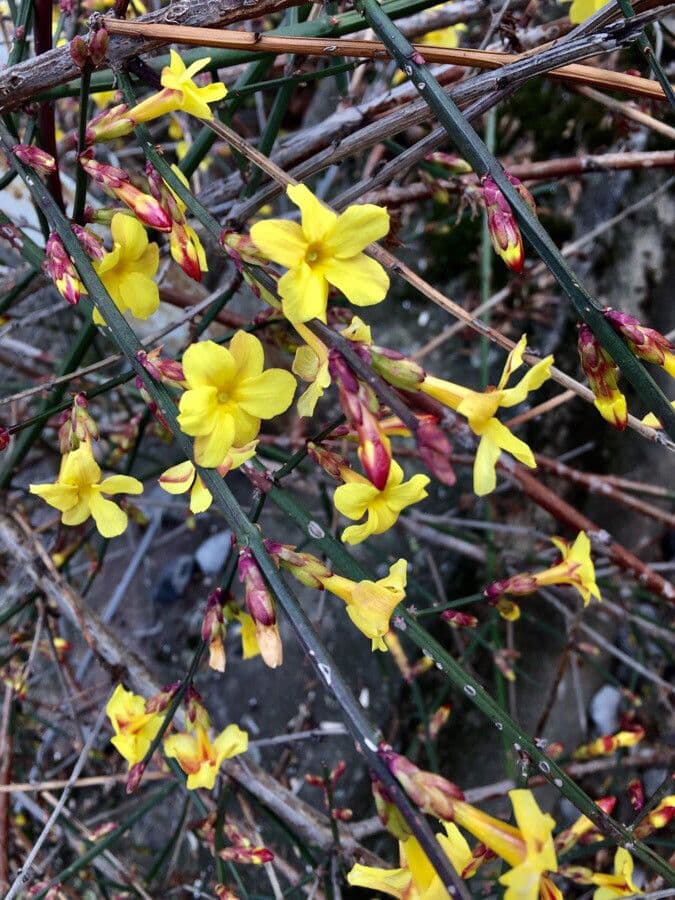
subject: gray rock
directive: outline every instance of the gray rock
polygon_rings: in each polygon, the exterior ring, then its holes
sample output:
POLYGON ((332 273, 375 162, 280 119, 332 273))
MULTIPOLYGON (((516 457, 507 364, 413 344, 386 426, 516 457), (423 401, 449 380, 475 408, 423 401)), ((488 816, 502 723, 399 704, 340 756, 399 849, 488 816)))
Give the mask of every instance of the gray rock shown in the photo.
POLYGON ((199 546, 195 554, 195 558, 198 565, 203 574, 211 576, 219 573, 222 569, 229 555, 232 544, 232 536, 230 530, 226 530, 212 535, 199 546))
POLYGON ((590 718, 596 731, 600 735, 612 734, 618 729, 620 718, 620 710, 622 699, 622 694, 617 688, 611 685, 605 685, 594 694, 590 701, 588 710, 590 718))

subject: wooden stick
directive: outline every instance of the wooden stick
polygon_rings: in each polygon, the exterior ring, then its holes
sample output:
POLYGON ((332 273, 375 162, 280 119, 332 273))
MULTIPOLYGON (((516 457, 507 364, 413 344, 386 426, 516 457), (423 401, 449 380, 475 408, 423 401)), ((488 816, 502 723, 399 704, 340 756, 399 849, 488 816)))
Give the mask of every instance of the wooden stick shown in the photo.
MULTIPOLYGON (((209 28, 146 23, 105 18, 104 23, 108 33, 158 39, 175 43, 207 47, 302 55, 380 59, 388 58, 387 50, 381 42, 373 40, 342 39, 328 40, 319 38, 279 36, 233 30, 217 30, 209 28)), ((617 90, 657 100, 665 100, 664 92, 658 83, 649 79, 580 64, 568 64, 546 74, 551 77, 565 81, 617 90)), ((483 69, 497 69, 506 64, 525 59, 533 53, 513 54, 488 50, 454 49, 416 44, 415 48, 428 63, 444 63, 483 69)))

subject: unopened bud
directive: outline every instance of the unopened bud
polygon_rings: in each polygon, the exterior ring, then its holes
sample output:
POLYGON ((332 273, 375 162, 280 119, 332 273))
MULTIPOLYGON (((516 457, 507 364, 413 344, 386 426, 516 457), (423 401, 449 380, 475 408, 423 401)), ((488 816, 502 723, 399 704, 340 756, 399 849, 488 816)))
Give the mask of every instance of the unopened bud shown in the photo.
POLYGON ((421 459, 430 472, 441 482, 450 486, 455 484, 456 477, 450 461, 452 452, 452 447, 448 438, 434 419, 430 417, 424 417, 420 421, 414 434, 421 459))
POLYGON ((185 222, 174 221, 170 235, 170 251, 172 257, 186 275, 197 282, 201 282, 203 272, 209 271, 203 247, 199 238, 193 228, 185 222))
POLYGON ((224 620, 224 612, 225 592, 220 588, 216 588, 208 597, 201 632, 202 640, 208 643, 209 651, 209 667, 216 671, 225 672, 226 656, 224 644, 224 639, 226 631, 224 620))
POLYGON ((588 325, 581 324, 578 336, 578 350, 582 367, 595 398, 595 405, 603 418, 620 431, 625 430, 628 419, 626 399, 618 387, 618 369, 612 358, 598 342, 588 325))
POLYGON ((45 250, 45 257, 43 268, 46 274, 51 278, 60 294, 70 305, 78 304, 81 294, 86 292, 58 234, 50 233, 45 250))
POLYGON ((627 791, 632 808, 638 813, 644 807, 645 801, 645 797, 643 784, 639 778, 635 778, 629 782, 627 791))
POLYGON ((186 717, 190 727, 195 730, 199 727, 206 731, 210 728, 210 718, 204 705, 203 700, 199 692, 191 684, 186 693, 185 703, 186 705, 186 717))
POLYGON ((386 747, 380 747, 378 754, 402 786, 413 802, 424 812, 447 821, 452 821, 454 815, 453 800, 463 800, 464 794, 455 784, 435 773, 421 770, 405 757, 386 747))
POLYGON ((88 43, 89 57, 91 64, 95 69, 101 66, 105 60, 106 55, 108 51, 109 41, 109 36, 108 32, 104 27, 100 27, 90 35, 88 43))
POLYGON ((446 610, 441 614, 441 618, 453 627, 458 628, 466 627, 471 628, 477 628, 478 620, 475 616, 456 610, 446 610))
POLYGON ((146 766, 145 762, 141 761, 133 766, 129 771, 126 784, 126 794, 132 794, 137 789, 143 776, 146 766))
POLYGON ((417 390, 425 377, 425 371, 419 364, 397 352, 387 348, 377 347, 370 347, 370 353, 371 363, 374 370, 386 381, 396 388, 413 391, 417 390))
POLYGON ((318 559, 309 553, 299 552, 291 545, 286 545, 266 538, 264 544, 267 551, 275 560, 280 567, 290 572, 299 581, 306 586, 318 589, 322 588, 324 579, 329 577, 334 573, 318 559))
POLYGON ((349 464, 341 455, 322 446, 309 441, 307 445, 308 454, 325 472, 338 481, 342 481, 344 471, 350 468, 349 464))
POLYGON ((236 892, 227 886, 221 883, 217 883, 214 887, 215 894, 218 900, 238 900, 238 896, 236 892))
POLYGON ((433 163, 439 164, 447 168, 451 174, 457 175, 464 174, 468 174, 473 171, 472 166, 460 156, 440 151, 436 151, 426 155, 425 159, 433 163))
POLYGON ((4 451, 9 445, 11 440, 11 435, 8 429, 4 426, 0 426, 0 452, 4 451))
POLYGON ((246 609, 255 623, 257 640, 264 662, 272 669, 282 664, 283 655, 282 646, 277 624, 275 603, 251 550, 246 548, 241 550, 238 565, 238 575, 246 590, 246 609))
POLYGON ((147 700, 145 704, 145 709, 146 713, 158 713, 166 710, 181 686, 181 681, 177 681, 164 687, 158 694, 154 695, 147 700))
POLYGON ((671 376, 675 378, 675 346, 662 334, 654 329, 643 326, 636 318, 626 313, 608 308, 603 311, 604 316, 616 331, 624 337, 634 354, 644 361, 660 366, 671 376))
POLYGON ((25 144, 16 144, 13 148, 14 153, 20 161, 44 175, 50 175, 56 173, 56 162, 53 156, 40 148, 25 144))
POLYGON ((491 176, 485 176, 481 183, 482 197, 486 208, 488 229, 493 248, 509 268, 518 273, 522 272, 524 265, 524 252, 521 234, 515 217, 503 194, 494 181, 491 176))
POLYGON ((141 350, 137 352, 137 358, 141 364, 155 380, 174 387, 182 387, 185 381, 184 371, 180 362, 176 360, 161 357, 162 345, 148 352, 141 350))
POLYGON ((85 250, 91 258, 100 260, 104 257, 105 253, 104 249, 99 239, 85 228, 76 223, 71 223, 71 228, 73 232, 83 246, 85 250))
POLYGON ((232 846, 223 849, 218 852, 218 856, 225 861, 238 864, 249 864, 260 865, 274 861, 274 853, 264 846, 254 847, 236 846, 232 846))
POLYGON ((84 38, 80 35, 76 35, 71 41, 69 47, 70 58, 78 69, 83 70, 89 61, 89 50, 88 45, 84 38))
POLYGON ((391 799, 385 786, 379 780, 373 779, 372 784, 372 791, 376 809, 379 818, 385 828, 396 838, 401 841, 405 841, 410 837, 412 833, 406 821, 397 806, 391 799))

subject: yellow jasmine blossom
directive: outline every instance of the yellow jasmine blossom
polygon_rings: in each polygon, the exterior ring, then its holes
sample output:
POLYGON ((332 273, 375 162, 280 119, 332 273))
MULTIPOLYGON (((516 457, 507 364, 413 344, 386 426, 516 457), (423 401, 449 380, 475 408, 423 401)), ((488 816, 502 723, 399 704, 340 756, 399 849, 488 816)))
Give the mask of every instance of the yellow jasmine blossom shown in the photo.
POLYGON ((342 473, 345 483, 337 488, 334 495, 334 503, 337 510, 349 519, 358 520, 367 514, 367 521, 360 525, 347 527, 342 535, 342 541, 354 545, 360 543, 373 534, 380 534, 391 528, 396 522, 401 511, 407 507, 422 500, 428 496, 425 489, 430 480, 426 475, 420 474, 414 475, 408 482, 403 482, 404 473, 399 464, 392 459, 387 481, 383 490, 378 490, 368 479, 351 469, 344 469, 342 473))
POLYGON ((516 385, 510 388, 506 387, 509 377, 522 365, 528 339, 523 335, 508 357, 501 377, 497 387, 480 392, 428 375, 420 386, 420 390, 466 417, 471 430, 480 438, 474 465, 474 491, 479 497, 490 493, 496 488, 496 477, 495 466, 503 450, 507 452, 529 468, 536 468, 533 453, 526 443, 512 434, 495 416, 498 408, 509 408, 522 403, 530 392, 536 390, 549 378, 553 357, 549 355, 529 369, 516 385))
POLYGON ((614 860, 614 874, 594 873, 589 879, 590 883, 600 886, 593 894, 593 900, 614 900, 618 898, 635 894, 640 895, 644 893, 633 883, 633 873, 634 867, 633 860, 629 852, 623 848, 617 848, 614 860))
MULTIPOLYGON (((105 254, 102 259, 93 261, 93 267, 115 304, 122 313, 130 311, 136 318, 147 320, 159 307, 159 289, 153 278, 159 266, 159 249, 157 244, 148 242, 146 230, 135 217, 116 212, 111 221, 113 249, 105 254)), ((97 308, 93 310, 93 322, 100 325, 105 323, 97 308)))
POLYGON ((106 712, 116 734, 111 738, 111 743, 128 763, 129 769, 143 760, 160 728, 164 718, 161 713, 146 713, 146 705, 143 697, 126 690, 122 685, 118 683, 106 706, 106 712))
POLYGON ((128 522, 127 514, 113 502, 105 498, 102 494, 142 494, 143 484, 133 477, 122 475, 113 475, 101 481, 101 471, 95 460, 89 442, 83 442, 77 449, 63 455, 59 474, 54 484, 30 484, 29 492, 41 497, 51 506, 62 512, 61 520, 64 525, 73 526, 80 525, 92 515, 99 533, 106 538, 111 538, 124 533, 128 522))
POLYGON ((223 761, 245 752, 248 747, 248 734, 233 724, 227 726, 212 742, 203 723, 196 723, 194 734, 186 733, 173 734, 164 741, 164 751, 167 757, 176 759, 181 768, 187 775, 187 789, 194 790, 199 788, 212 789, 223 761))
POLYGON ((178 53, 173 48, 170 52, 170 65, 162 69, 161 80, 163 90, 148 97, 129 111, 129 116, 137 123, 149 121, 163 115, 179 110, 201 119, 209 120, 213 118, 213 114, 208 104, 216 102, 224 98, 228 89, 221 83, 211 83, 204 86, 199 86, 193 82, 193 77, 210 63, 210 57, 197 60, 187 68, 178 53))
POLYGON ((241 631, 242 653, 243 659, 250 659, 260 655, 260 649, 257 638, 257 631, 255 622, 249 613, 242 610, 235 615, 241 626, 241 631))
POLYGON ((94 93, 90 95, 97 108, 102 110, 103 109, 114 102, 117 95, 117 91, 113 90, 105 91, 94 93))
MULTIPOLYGON (((661 422, 654 413, 650 412, 641 419, 642 424, 646 425, 657 430, 661 430, 663 427, 661 422)), ((675 410, 675 401, 671 401, 671 405, 675 410)))
POLYGON ((292 322, 305 322, 315 317, 325 321, 329 286, 335 286, 352 303, 359 306, 367 306, 382 302, 389 288, 389 278, 382 266, 362 252, 370 244, 389 232, 389 216, 386 209, 371 204, 353 205, 339 215, 326 208, 304 184, 287 187, 287 196, 301 209, 301 224, 281 219, 259 222, 251 227, 251 239, 267 258, 289 270, 278 282, 278 291, 283 303, 283 314, 292 322))
POLYGON ((573 754, 575 759, 584 760, 606 755, 611 755, 619 749, 635 746, 645 737, 645 729, 639 725, 629 730, 622 730, 610 735, 602 735, 592 742, 578 748, 573 754))
POLYGON ((550 815, 541 812, 531 791, 522 789, 509 792, 517 827, 512 826, 483 812, 463 801, 453 800, 454 821, 472 834, 512 867, 507 873, 500 877, 499 882, 507 887, 503 900, 538 900, 541 891, 548 897, 562 899, 562 895, 547 876, 547 872, 557 872, 558 866, 552 835, 555 821, 550 815))
MULTIPOLYGON (((347 880, 350 885, 376 890, 402 900, 448 900, 448 893, 416 838, 411 837, 399 843, 401 867, 393 869, 388 869, 355 864, 347 875, 347 880)), ((463 874, 472 861, 472 854, 467 842, 453 823, 443 822, 447 834, 438 833, 436 837, 457 873, 463 874)), ((474 871, 462 877, 470 877, 474 871)))
POLYGON ((195 342, 185 351, 182 361, 187 389, 180 399, 178 422, 183 432, 196 438, 194 448, 196 464, 211 468, 219 466, 232 447, 242 447, 255 439, 260 429, 261 419, 270 419, 286 411, 292 402, 296 381, 290 373, 281 369, 264 370, 264 354, 261 342, 254 336, 239 330, 231 340, 229 349, 210 341, 195 342))
POLYGON ((294 328, 306 343, 297 349, 292 366, 292 371, 305 382, 309 382, 309 386, 298 399, 297 407, 298 413, 302 418, 312 416, 317 403, 331 383, 331 379, 328 368, 328 348, 310 329, 300 322, 295 322, 294 328))
POLYGON ((573 0, 569 12, 569 16, 571 24, 580 24, 593 15, 609 2, 609 0, 573 0))
MULTIPOLYGON (((159 478, 159 486, 168 493, 174 495, 180 495, 190 490, 190 503, 189 507, 192 514, 196 515, 209 509, 212 503, 212 495, 197 472, 194 465, 191 461, 187 460, 165 470, 159 478)), ((230 449, 217 469, 220 475, 224 476, 254 456, 258 441, 253 441, 243 447, 230 449)))
POLYGON ((392 565, 388 576, 376 582, 365 580, 358 583, 337 575, 320 578, 323 587, 343 600, 347 605, 347 613, 352 621, 361 632, 372 640, 372 649, 386 651, 384 637, 389 629, 389 621, 394 608, 404 599, 407 576, 407 563, 405 559, 400 559, 392 565))

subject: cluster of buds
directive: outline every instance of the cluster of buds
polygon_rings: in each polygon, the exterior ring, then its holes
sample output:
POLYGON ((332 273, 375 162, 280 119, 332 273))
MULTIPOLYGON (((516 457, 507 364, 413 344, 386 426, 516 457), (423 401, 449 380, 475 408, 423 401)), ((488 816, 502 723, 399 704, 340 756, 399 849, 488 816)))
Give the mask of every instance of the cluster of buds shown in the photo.
POLYGON ((612 735, 604 735, 589 743, 578 748, 573 755, 576 760, 587 760, 595 757, 610 755, 619 749, 632 747, 639 743, 645 736, 645 728, 637 725, 629 730, 622 730, 612 735))
POLYGON ((95 161, 92 150, 88 150, 79 156, 80 165, 91 179, 100 185, 128 207, 138 220, 148 227, 161 231, 169 232, 172 228, 172 219, 163 206, 151 195, 141 191, 132 184, 129 175, 121 169, 95 161))
POLYGON ((381 744, 378 750, 378 754, 410 798, 423 812, 446 821, 452 821, 454 817, 454 801, 464 800, 464 794, 458 786, 436 773, 421 770, 403 755, 395 753, 389 745, 381 744))
MULTIPOLYGON (((488 229, 493 248, 509 268, 517 273, 521 273, 524 266, 524 251, 522 238, 518 224, 510 205, 491 176, 485 176, 481 181, 481 196, 486 210, 488 229)), ((530 208, 536 214, 536 206, 531 194, 518 179, 505 172, 507 178, 530 208)))
MULTIPOLYGON (((145 167, 151 194, 169 216, 172 224, 169 237, 170 250, 172 257, 188 276, 199 283, 203 274, 208 268, 203 247, 193 228, 187 222, 185 214, 186 207, 183 201, 169 188, 153 165, 148 162, 145 167)), ((187 189, 189 182, 175 165, 173 171, 187 189)))
POLYGON ((305 774, 305 782, 310 785, 318 788, 322 790, 326 809, 330 817, 335 821, 345 822, 350 821, 353 815, 353 811, 347 808, 335 807, 333 803, 335 786, 338 781, 346 771, 347 765, 345 761, 341 759, 331 771, 321 775, 310 773, 305 774))
MULTIPOLYGON (((212 812, 208 817, 197 825, 195 829, 196 833, 206 844, 213 855, 218 855, 223 861, 239 864, 249 864, 260 865, 270 862, 274 859, 274 854, 267 847, 254 845, 231 820, 226 819, 222 826, 231 846, 216 851, 216 834, 217 812, 212 812)), ((216 893, 220 897, 228 897, 226 893, 216 893)), ((232 897, 237 896, 232 893, 232 897)))
POLYGON ((137 359, 146 371, 157 381, 170 387, 183 388, 185 381, 182 364, 177 360, 169 358, 162 358, 162 345, 148 352, 141 350, 137 352, 137 359))
POLYGON ((245 600, 246 608, 255 625, 257 642, 264 662, 271 668, 277 668, 283 662, 283 650, 277 622, 275 601, 265 582, 264 578, 250 549, 246 547, 240 551, 238 566, 238 577, 245 587, 245 600))
POLYGON ((337 350, 331 349, 329 356, 329 370, 332 380, 339 385, 339 397, 342 408, 350 424, 356 431, 359 441, 358 455, 365 474, 371 483, 379 490, 384 489, 388 479, 392 456, 389 439, 383 432, 378 419, 379 403, 374 391, 356 377, 344 358, 337 350))
POLYGON ((208 643, 209 653, 209 667, 215 671, 224 672, 226 664, 226 656, 224 642, 226 631, 224 608, 226 600, 226 594, 220 586, 208 595, 201 633, 202 640, 208 643))
POLYGON ((333 572, 317 558, 310 554, 297 551, 292 545, 286 545, 270 539, 265 539, 264 544, 267 551, 279 567, 287 571, 302 584, 310 588, 323 589, 323 580, 332 576, 333 572))
POLYGON ((82 294, 86 291, 65 248, 61 239, 54 231, 49 236, 45 250, 45 259, 43 265, 44 272, 53 282, 59 293, 69 304, 76 305, 79 301, 82 294))
POLYGON ((476 628, 478 624, 478 620, 475 616, 456 610, 450 609, 444 611, 441 615, 441 619, 449 624, 454 628, 476 628))
POLYGON ((59 432, 58 430, 60 454, 64 454, 77 449, 81 443, 91 440, 98 440, 99 434, 98 428, 88 409, 88 403, 85 393, 74 394, 71 410, 66 410, 61 414, 59 432))
POLYGON ((603 348, 587 325, 583 324, 579 329, 578 340, 578 350, 582 367, 595 398, 595 406, 606 421, 622 432, 627 426, 627 406, 625 397, 618 387, 618 369, 612 358, 603 348))
POLYGON ((90 33, 87 41, 80 35, 76 35, 71 41, 69 48, 71 58, 74 64, 81 70, 88 68, 96 69, 104 63, 109 48, 109 35, 105 27, 100 27, 90 33))
POLYGON ((625 339, 633 353, 642 360, 659 366, 665 370, 670 376, 675 377, 675 346, 663 335, 654 329, 643 326, 636 318, 628 314, 609 307, 602 311, 605 318, 617 333, 625 339))
MULTIPOLYGON (((566 853, 579 843, 585 844, 602 839, 602 835, 590 819, 582 815, 568 828, 559 833, 555 839, 555 848, 557 853, 561 855, 566 853)), ((607 796, 596 801, 596 805, 607 815, 611 815, 616 803, 616 796, 607 796)))
POLYGON ((56 162, 53 156, 44 150, 37 147, 19 143, 13 147, 13 152, 20 161, 44 175, 53 175, 56 171, 56 162))

